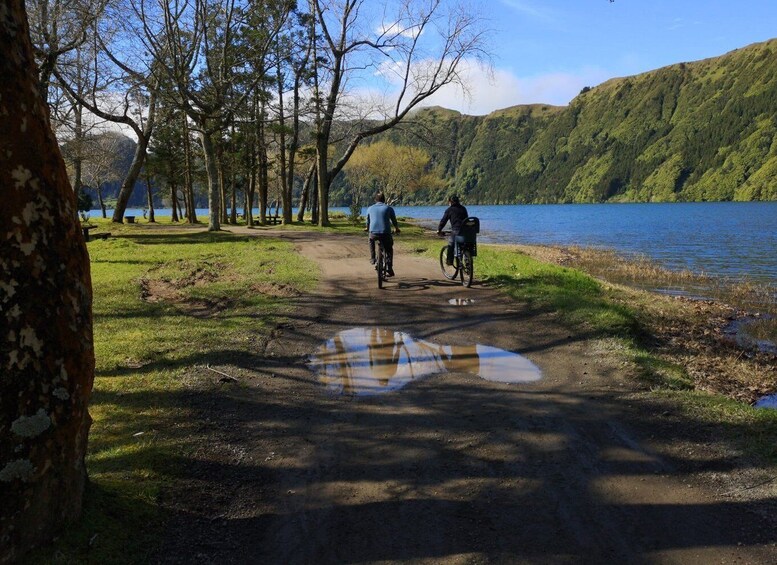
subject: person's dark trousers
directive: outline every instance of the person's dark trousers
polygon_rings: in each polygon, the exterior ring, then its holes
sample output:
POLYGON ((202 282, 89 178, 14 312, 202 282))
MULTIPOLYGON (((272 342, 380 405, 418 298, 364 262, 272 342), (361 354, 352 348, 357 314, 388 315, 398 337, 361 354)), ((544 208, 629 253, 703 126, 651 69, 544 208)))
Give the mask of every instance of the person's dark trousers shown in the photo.
POLYGON ((387 266, 391 270, 393 263, 393 239, 391 234, 386 234, 370 233, 369 241, 371 261, 374 263, 376 259, 375 244, 376 239, 380 240, 384 248, 387 266))
POLYGON ((453 265, 454 255, 454 239, 456 236, 452 233, 448 238, 448 243, 446 259, 446 263, 449 265, 453 265))

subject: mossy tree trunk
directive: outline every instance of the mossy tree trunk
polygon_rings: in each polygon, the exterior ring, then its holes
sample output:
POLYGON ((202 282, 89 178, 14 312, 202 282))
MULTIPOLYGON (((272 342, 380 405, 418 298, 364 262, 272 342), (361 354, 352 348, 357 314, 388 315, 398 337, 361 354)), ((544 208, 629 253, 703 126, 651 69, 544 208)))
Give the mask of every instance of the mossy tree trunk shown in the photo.
POLYGON ((45 100, 40 95, 23 0, 8 0, 0 6, 0 189, 3 203, 0 212, 0 386, 0 562, 17 562, 30 547, 49 541, 66 522, 80 516, 86 473, 84 462, 90 418, 87 410, 94 374, 90 272, 86 247, 76 215, 76 198, 68 180, 64 164, 51 129, 45 100))

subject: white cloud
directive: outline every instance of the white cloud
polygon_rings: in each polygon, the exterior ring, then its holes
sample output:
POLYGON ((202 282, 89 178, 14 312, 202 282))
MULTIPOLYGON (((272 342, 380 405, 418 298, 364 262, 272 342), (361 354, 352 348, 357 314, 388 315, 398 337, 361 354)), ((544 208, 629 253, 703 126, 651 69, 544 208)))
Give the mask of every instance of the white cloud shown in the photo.
POLYGON ((389 25, 383 25, 379 26, 377 33, 379 36, 391 38, 393 36, 399 36, 407 38, 414 38, 419 35, 420 31, 419 26, 402 27, 398 21, 389 25))
POLYGON ((467 85, 467 93, 458 86, 448 85, 423 103, 424 106, 436 105, 474 115, 483 115, 493 111, 521 104, 543 103, 555 105, 567 105, 586 86, 594 86, 613 76, 599 68, 589 67, 573 72, 556 72, 525 77, 521 77, 508 69, 496 69, 490 73, 475 63, 467 62, 461 70, 467 85))

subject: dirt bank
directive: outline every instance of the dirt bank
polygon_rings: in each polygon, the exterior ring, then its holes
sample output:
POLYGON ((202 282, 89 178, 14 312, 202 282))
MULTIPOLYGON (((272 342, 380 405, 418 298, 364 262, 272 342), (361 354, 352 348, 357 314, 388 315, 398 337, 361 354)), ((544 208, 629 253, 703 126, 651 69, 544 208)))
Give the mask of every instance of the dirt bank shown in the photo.
POLYGON ((535 312, 478 283, 468 290, 443 280, 433 260, 397 255, 395 279, 378 291, 363 238, 283 233, 321 267, 321 284, 313 294, 295 297, 296 315, 277 328, 263 352, 263 365, 226 364, 214 367, 232 380, 207 369, 192 370, 191 414, 203 423, 200 449, 164 501, 172 513, 160 563, 373 563, 406 562, 441 563, 768 563, 777 561, 773 485, 705 428, 681 415, 671 404, 639 391, 611 344, 565 329, 551 314, 535 312), (330 395, 308 365, 309 357, 323 342, 350 328, 383 328, 442 346, 485 345, 524 355, 542 370, 542 379, 531 383, 503 384, 454 370, 414 382, 399 391, 374 396, 330 395), (450 298, 475 299, 465 306, 451 305, 450 298))

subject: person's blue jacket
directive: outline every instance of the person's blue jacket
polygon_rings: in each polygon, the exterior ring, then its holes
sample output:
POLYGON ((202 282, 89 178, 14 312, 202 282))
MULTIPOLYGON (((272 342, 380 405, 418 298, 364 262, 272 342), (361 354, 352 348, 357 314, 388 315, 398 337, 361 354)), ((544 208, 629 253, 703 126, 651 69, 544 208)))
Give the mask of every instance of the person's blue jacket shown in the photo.
POLYGON ((366 214, 366 226, 369 233, 382 234, 391 234, 391 225, 397 226, 397 222, 395 213, 392 207, 382 202, 377 202, 369 207, 366 214))

